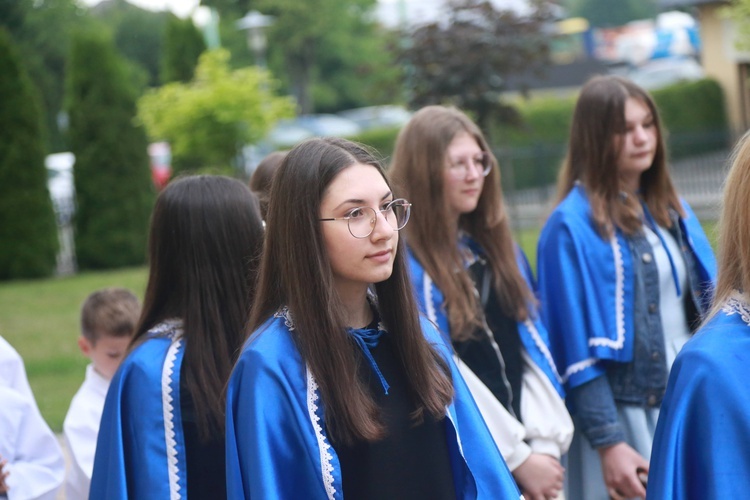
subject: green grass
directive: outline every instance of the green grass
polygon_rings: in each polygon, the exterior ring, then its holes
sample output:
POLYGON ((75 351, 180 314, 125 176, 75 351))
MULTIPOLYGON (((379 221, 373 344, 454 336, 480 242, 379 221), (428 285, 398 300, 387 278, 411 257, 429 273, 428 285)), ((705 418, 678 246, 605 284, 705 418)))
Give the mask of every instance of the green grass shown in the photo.
POLYGON ((129 269, 103 272, 86 272, 70 277, 28 281, 16 281, 0 283, 0 333, 23 357, 31 386, 43 415, 52 429, 59 433, 71 399, 82 382, 88 361, 80 352, 77 346, 77 339, 79 335, 79 314, 81 305, 90 292, 104 287, 119 286, 128 288, 142 298, 147 276, 146 268, 129 269))

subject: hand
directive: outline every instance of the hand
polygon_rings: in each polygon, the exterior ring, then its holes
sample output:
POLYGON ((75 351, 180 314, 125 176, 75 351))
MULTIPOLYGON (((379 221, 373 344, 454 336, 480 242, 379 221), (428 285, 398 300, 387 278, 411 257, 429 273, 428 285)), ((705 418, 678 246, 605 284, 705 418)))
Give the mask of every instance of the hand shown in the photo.
POLYGON ((623 442, 611 446, 600 448, 599 451, 604 479, 610 495, 615 500, 634 497, 645 498, 646 491, 644 486, 639 478, 639 474, 648 474, 649 463, 631 447, 623 442))
POLYGON ((512 472, 526 500, 551 500, 557 498, 563 488, 564 470, 557 459, 549 455, 532 453, 526 460, 512 472))
POLYGON ((6 478, 8 477, 9 473, 5 468, 7 464, 7 460, 0 458, 0 494, 6 494, 9 489, 6 482, 6 478))

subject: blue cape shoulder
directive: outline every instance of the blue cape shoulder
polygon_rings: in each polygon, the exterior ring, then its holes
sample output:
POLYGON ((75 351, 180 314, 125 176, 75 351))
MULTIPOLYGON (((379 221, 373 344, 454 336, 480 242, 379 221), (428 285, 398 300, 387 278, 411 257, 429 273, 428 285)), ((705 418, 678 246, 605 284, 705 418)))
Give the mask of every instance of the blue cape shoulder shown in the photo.
MULTIPOLYGON (((526 351, 534 362, 545 374, 560 395, 564 398, 564 389, 553 357, 549 347, 549 338, 547 330, 536 308, 531 307, 532 317, 524 321, 518 322, 519 335, 526 351)), ((413 254, 409 252, 408 257, 410 273, 414 289, 421 312, 429 318, 438 328, 448 342, 450 342, 450 328, 446 310, 444 306, 444 297, 442 292, 433 281, 413 254)), ((517 264, 530 289, 535 292, 535 285, 532 273, 526 257, 522 250, 516 246, 516 256, 517 264)), ((481 253, 481 249, 474 250, 481 253)))
MULTIPOLYGON (((538 268, 539 290, 543 319, 549 330, 552 353, 562 372, 562 378, 573 388, 605 373, 598 360, 629 362, 633 356, 634 320, 634 268, 628 241, 618 229, 610 239, 602 238, 592 221, 590 205, 584 189, 576 185, 554 211, 543 228, 538 245, 538 268)), ((679 222, 697 262, 701 279, 699 294, 704 305, 709 302, 715 274, 715 260, 709 243, 696 217, 688 205, 683 201, 686 217, 679 222)))
POLYGON ((134 498, 169 498, 177 492, 186 499, 186 472, 185 447, 180 408, 179 376, 184 350, 180 339, 167 336, 149 338, 126 357, 112 380, 105 402, 98 438, 90 494, 91 498, 123 499, 134 498))
POLYGON ((747 451, 750 447, 750 393, 747 389, 747 381, 750 376, 750 309, 745 301, 739 308, 727 307, 703 326, 678 354, 670 375, 656 430, 649 474, 648 497, 684 500, 695 498, 734 498, 750 489, 750 456, 747 451))
MULTIPOLYGON (((245 345, 229 382, 227 397, 227 486, 229 499, 274 499, 297 498, 302 490, 310 499, 341 499, 343 485, 339 460, 328 438, 325 426, 325 406, 320 397, 317 383, 299 354, 290 330, 294 326, 287 316, 277 315, 259 328, 245 345)), ((520 498, 516 486, 451 358, 450 349, 429 321, 422 319, 422 325, 425 336, 445 358, 453 377, 457 399, 446 411, 453 425, 446 426, 456 483, 462 493, 458 498, 520 498)))

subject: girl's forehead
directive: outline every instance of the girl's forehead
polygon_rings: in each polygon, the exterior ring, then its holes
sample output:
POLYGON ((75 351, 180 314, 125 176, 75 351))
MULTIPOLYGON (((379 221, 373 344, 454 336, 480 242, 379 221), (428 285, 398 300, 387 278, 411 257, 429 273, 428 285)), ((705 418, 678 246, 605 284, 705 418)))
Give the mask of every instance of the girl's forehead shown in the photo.
POLYGON ((367 201, 373 199, 380 199, 385 195, 389 193, 390 189, 385 179, 378 168, 370 165, 356 164, 344 169, 336 175, 327 188, 321 203, 341 202, 348 199, 367 201))

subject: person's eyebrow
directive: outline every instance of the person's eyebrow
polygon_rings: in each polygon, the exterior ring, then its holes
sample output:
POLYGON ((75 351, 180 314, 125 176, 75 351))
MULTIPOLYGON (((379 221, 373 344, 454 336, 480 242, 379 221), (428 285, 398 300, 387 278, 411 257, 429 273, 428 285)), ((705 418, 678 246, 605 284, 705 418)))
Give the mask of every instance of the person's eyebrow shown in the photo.
MULTIPOLYGON (((334 211, 338 209, 342 206, 348 204, 356 204, 361 205, 365 204, 365 200, 361 199, 348 199, 333 208, 334 211)), ((380 202, 392 196, 392 191, 389 191, 384 194, 380 200, 380 202)))

